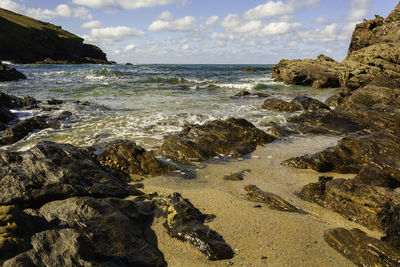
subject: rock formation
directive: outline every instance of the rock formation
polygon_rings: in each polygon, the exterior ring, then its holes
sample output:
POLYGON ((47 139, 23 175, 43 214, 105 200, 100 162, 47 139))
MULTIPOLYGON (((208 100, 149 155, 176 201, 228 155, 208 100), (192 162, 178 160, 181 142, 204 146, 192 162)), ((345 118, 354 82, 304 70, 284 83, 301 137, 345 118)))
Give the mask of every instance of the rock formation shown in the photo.
POLYGON ((0 59, 10 61, 17 63, 34 63, 39 61, 39 63, 93 63, 100 64, 108 63, 106 56, 99 48, 93 45, 83 43, 83 39, 60 28, 61 27, 37 20, 0 8, 0 59))
POLYGON ((26 76, 15 69, 4 65, 0 62, 0 82, 11 81, 13 81, 22 79, 26 79, 26 76))

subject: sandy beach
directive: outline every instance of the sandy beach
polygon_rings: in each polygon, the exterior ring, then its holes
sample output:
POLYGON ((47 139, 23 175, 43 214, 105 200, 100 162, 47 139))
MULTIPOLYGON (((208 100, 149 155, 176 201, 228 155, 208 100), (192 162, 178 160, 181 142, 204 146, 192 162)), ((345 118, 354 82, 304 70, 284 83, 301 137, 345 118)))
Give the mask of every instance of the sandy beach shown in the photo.
MULTIPOLYGON (((311 203, 302 200, 296 195, 305 184, 316 181, 321 174, 310 170, 299 170, 280 165, 282 161, 291 157, 303 155, 305 151, 311 153, 319 151, 329 146, 336 144, 337 137, 320 136, 316 137, 299 137, 283 141, 278 141, 259 148, 247 159, 232 160, 223 162, 216 160, 203 164, 201 169, 196 172, 196 179, 185 179, 179 176, 171 177, 171 175, 144 180, 144 191, 148 193, 156 191, 161 194, 181 193, 183 197, 188 198, 203 214, 213 214, 217 217, 207 225, 222 235, 235 251, 235 257, 230 260, 210 262, 195 248, 176 239, 170 238, 162 224, 163 220, 156 219, 152 227, 158 238, 158 245, 170 266, 225 266, 233 264, 235 266, 355 266, 351 262, 339 254, 324 241, 323 234, 325 230, 338 227, 353 228, 359 228, 374 237, 379 237, 380 233, 371 231, 345 219, 338 214, 311 203), (244 185, 254 184, 264 191, 271 192, 280 196, 294 205, 306 211, 307 215, 272 210, 267 207, 255 208, 258 203, 251 202, 246 199, 244 185), (251 170, 245 173, 243 181, 227 181, 222 178, 232 173, 245 170, 251 170)), ((330 173, 324 175, 351 179, 354 175, 341 175, 330 173)))

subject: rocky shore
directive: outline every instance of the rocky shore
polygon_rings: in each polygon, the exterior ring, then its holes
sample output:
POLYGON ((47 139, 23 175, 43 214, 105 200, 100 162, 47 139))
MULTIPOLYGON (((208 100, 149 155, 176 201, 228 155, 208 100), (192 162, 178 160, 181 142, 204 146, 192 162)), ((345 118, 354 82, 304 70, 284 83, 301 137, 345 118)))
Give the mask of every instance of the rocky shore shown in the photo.
MULTIPOLYGON (((353 35, 347 58, 341 64, 323 55, 316 60, 283 60, 273 68, 273 76, 279 81, 317 87, 340 87, 337 93, 324 102, 300 94, 289 102, 269 96, 242 91, 233 98, 256 97, 265 99, 262 108, 292 114, 284 124, 268 122, 269 130, 264 132, 245 119, 233 118, 213 120, 201 125, 190 125, 177 134, 166 136, 161 146, 154 151, 147 151, 132 140, 119 140, 81 147, 43 140, 27 151, 0 150, 0 263, 4 266, 166 266, 172 262, 185 262, 190 255, 172 255, 175 247, 168 245, 175 241, 190 244, 183 251, 198 251, 206 262, 226 260, 221 264, 232 265, 237 257, 242 265, 288 264, 281 259, 268 262, 270 255, 278 256, 304 249, 312 253, 307 262, 299 260, 290 264, 350 264, 345 258, 360 266, 398 266, 400 262, 400 74, 396 33, 400 28, 400 3, 388 17, 365 21, 358 25, 353 35), (306 135, 340 140, 337 144, 316 152, 298 151, 289 156, 284 149, 292 144, 286 140, 306 135), (185 175, 201 164, 209 164, 204 170, 196 169, 197 173, 213 168, 223 175, 190 180, 185 175), (258 168, 245 170, 244 157, 251 157, 252 152, 258 168), (237 164, 238 171, 224 174, 224 164, 237 164), (249 256, 254 262, 244 261, 243 251, 258 257, 249 256), (266 157, 274 145, 276 159, 266 157), (175 174, 184 176, 177 183, 175 174), (321 253, 321 259, 313 259, 317 253, 321 253), (205 179, 213 180, 207 188, 205 179), (197 204, 206 205, 212 212, 197 204), (335 219, 325 223, 327 217, 335 219)), ((76 115, 72 112, 59 110, 62 100, 39 101, 29 96, 17 97, 0 91, 0 148, 14 144, 41 130, 60 127, 76 115), (37 115, 25 118, 16 116, 14 110, 29 111, 34 109, 42 111, 37 115)), ((75 105, 91 105, 76 101, 75 105)))

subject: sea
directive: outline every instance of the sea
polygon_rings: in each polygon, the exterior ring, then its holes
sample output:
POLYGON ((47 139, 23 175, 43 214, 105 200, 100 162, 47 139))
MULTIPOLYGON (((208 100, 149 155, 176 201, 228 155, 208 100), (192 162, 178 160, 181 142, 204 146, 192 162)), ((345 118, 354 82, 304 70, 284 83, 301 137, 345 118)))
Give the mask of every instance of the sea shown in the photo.
MULTIPOLYGON (((261 129, 267 130, 269 121, 285 124, 287 117, 294 114, 271 111, 261 108, 264 98, 231 98, 243 89, 253 93, 263 93, 288 101, 298 95, 307 95, 323 101, 333 94, 336 89, 318 89, 302 86, 289 86, 273 80, 271 76, 271 65, 181 65, 173 64, 117 65, 51 65, 17 64, 12 66, 26 75, 28 79, 12 82, 0 83, 0 90, 16 96, 29 95, 44 102, 49 99, 65 100, 53 113, 69 110, 74 115, 57 129, 45 129, 35 133, 13 145, 2 149, 17 151, 28 149, 40 141, 48 140, 80 146, 87 146, 118 139, 128 139, 133 141, 147 149, 154 149, 161 145, 164 137, 178 132, 188 125, 204 123, 211 120, 230 117, 245 118, 261 129), (255 72, 243 72, 244 68, 254 68, 255 72)), ((12 110, 21 120, 48 112, 38 109, 27 111, 12 110)))

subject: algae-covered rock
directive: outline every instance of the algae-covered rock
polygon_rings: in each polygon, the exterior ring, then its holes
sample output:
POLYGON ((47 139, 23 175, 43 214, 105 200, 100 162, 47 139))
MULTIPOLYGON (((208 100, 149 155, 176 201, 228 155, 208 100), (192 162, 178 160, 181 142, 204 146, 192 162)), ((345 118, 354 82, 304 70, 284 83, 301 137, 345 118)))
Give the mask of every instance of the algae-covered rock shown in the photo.
POLYGON ((295 212, 304 213, 303 211, 297 208, 288 202, 284 200, 280 197, 272 193, 266 192, 263 191, 256 186, 254 185, 248 185, 244 187, 247 192, 247 196, 248 200, 265 204, 270 208, 278 211, 295 212))
POLYGON ((230 119, 209 121, 202 125, 194 125, 185 129, 179 134, 166 138, 157 153, 161 155, 181 163, 188 163, 196 161, 204 161, 220 154, 231 155, 234 157, 240 157, 249 153, 255 150, 256 146, 272 142, 275 138, 258 129, 251 123, 243 119, 228 118, 230 119))
POLYGON ((178 193, 173 193, 175 194, 165 197, 157 197, 153 199, 153 203, 158 210, 166 219, 164 225, 170 236, 191 244, 202 252, 210 260, 218 260, 229 259, 233 257, 234 253, 232 249, 225 241, 222 236, 207 226, 203 224, 206 218, 203 214, 190 203, 189 200, 185 199, 178 193))
POLYGON ((176 169, 175 167, 165 164, 158 160, 150 153, 145 151, 142 147, 138 146, 133 142, 128 140, 118 140, 102 145, 102 153, 93 156, 102 166, 107 166, 114 170, 121 171, 131 176, 136 175, 146 175, 155 176, 165 174, 176 169))
POLYGON ((331 229, 325 232, 324 237, 327 243, 334 249, 357 265, 360 266, 387 266, 385 267, 398 266, 400 263, 400 250, 398 250, 387 243, 377 239, 368 236, 362 231, 358 229, 354 229, 348 230, 344 228, 334 228, 336 229, 331 229))
POLYGON ((9 11, 5 9, 0 9, 0 59, 20 63, 33 63, 44 60, 48 58, 54 61, 62 61, 62 63, 108 63, 106 56, 99 48, 93 45, 83 43, 83 39, 75 35, 64 30, 60 27, 9 11))

